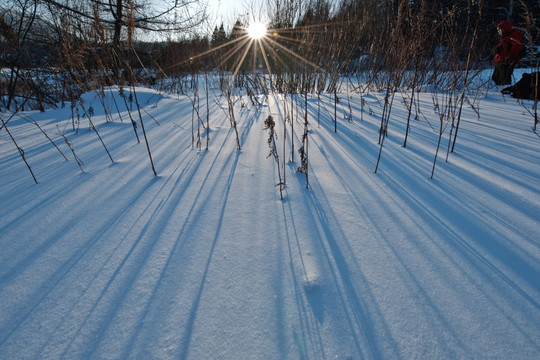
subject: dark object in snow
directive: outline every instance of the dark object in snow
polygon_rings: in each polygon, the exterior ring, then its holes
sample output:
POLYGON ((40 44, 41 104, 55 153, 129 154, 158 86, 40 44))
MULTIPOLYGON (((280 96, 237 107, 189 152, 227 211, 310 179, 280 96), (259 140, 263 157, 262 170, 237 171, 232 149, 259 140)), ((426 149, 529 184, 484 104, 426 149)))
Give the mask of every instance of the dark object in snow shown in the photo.
POLYGON ((515 98, 524 99, 529 99, 534 100, 536 96, 540 96, 540 72, 534 72, 532 73, 524 73, 519 81, 513 85, 505 88, 501 90, 501 93, 510 95, 515 98))
POLYGON ((273 132, 273 130, 275 126, 275 121, 274 123, 273 118, 270 114, 265 121, 264 124, 265 126, 263 130, 271 129, 273 132))

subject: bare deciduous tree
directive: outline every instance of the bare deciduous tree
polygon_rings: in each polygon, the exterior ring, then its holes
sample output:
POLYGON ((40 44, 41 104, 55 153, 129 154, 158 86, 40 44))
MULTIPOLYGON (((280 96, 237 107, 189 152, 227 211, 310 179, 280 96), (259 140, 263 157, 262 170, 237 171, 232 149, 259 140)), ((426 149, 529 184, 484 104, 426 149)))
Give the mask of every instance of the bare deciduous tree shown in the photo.
POLYGON ((42 0, 54 9, 64 11, 83 20, 94 21, 99 16, 104 23, 108 25, 109 29, 112 33, 112 43, 118 47, 126 34, 122 33, 128 26, 130 19, 133 19, 133 27, 148 32, 165 32, 188 31, 201 24, 205 17, 204 9, 199 6, 200 2, 196 0, 162 0, 158 2, 152 2, 145 0, 111 0, 107 1, 93 0, 88 1, 85 6, 75 7, 70 0, 42 0))

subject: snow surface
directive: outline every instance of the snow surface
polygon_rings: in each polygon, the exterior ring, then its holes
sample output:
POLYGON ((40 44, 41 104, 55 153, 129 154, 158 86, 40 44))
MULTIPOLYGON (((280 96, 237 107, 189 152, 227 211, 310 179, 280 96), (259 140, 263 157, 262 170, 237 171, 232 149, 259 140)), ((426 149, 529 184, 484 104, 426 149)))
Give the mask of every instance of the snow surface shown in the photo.
MULTIPOLYGON (((124 359, 539 359, 540 349, 540 138, 532 132, 531 101, 520 103, 493 90, 480 97, 475 109, 465 104, 455 151, 445 162, 449 126, 445 131, 433 180, 430 176, 438 137, 439 116, 435 111, 433 99, 443 100, 442 92, 421 92, 419 119, 413 121, 406 148, 402 147, 407 113, 400 94, 396 97, 378 171, 374 172, 379 148, 377 140, 385 93, 351 94, 352 121, 347 121, 347 94, 341 93, 337 129, 334 133, 332 96, 325 95, 318 125, 316 96, 309 96, 309 190, 303 173, 297 173, 304 101, 298 96, 294 162, 291 156, 291 135, 289 126, 283 155, 283 98, 258 96, 261 106, 252 105, 247 97, 234 98, 241 152, 236 150, 235 134, 227 117, 227 101, 211 93, 209 151, 203 131, 202 152, 191 148, 192 103, 187 95, 175 96, 137 87, 145 128, 158 177, 153 174, 139 123, 139 144, 117 88, 107 89, 105 103, 115 120, 108 123, 95 93, 85 94, 85 107, 94 107, 93 121, 113 159, 113 163, 85 117, 77 134, 72 128, 71 108, 19 114, 7 124, 40 183, 36 185, 5 129, 0 130, 0 359, 44 359, 75 358, 124 359), (284 200, 279 200, 277 164, 269 155, 264 119, 270 114, 276 119, 280 160, 287 159, 284 200), (33 123, 39 123, 70 161, 66 161, 33 123), (82 162, 82 173, 60 133, 64 133, 82 162), (113 95, 121 112, 116 112, 113 95)), ((201 118, 206 119, 206 100, 201 93, 201 118)))

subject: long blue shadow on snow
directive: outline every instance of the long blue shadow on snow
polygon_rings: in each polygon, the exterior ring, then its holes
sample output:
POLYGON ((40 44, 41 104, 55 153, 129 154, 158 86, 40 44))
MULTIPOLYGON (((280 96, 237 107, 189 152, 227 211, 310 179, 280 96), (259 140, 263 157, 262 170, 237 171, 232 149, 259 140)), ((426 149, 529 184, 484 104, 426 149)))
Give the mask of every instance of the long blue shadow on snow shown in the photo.
MULTIPOLYGON (((305 285, 297 280, 300 279, 306 279, 309 275, 303 257, 303 247, 300 241, 295 222, 294 212, 287 196, 282 201, 282 210, 289 262, 288 262, 294 286, 294 294, 297 307, 299 311, 300 325, 300 334, 293 328, 293 333, 296 345, 297 352, 301 359, 307 359, 318 358, 325 354, 322 338, 318 326, 324 322, 324 297, 322 291, 317 287, 306 291, 305 285), (317 322, 311 321, 309 312, 304 300, 304 293, 317 322), (295 265, 295 259, 300 262, 301 269, 299 271, 295 265), (314 346, 312 352, 311 349, 310 345, 314 346)), ((281 346, 282 351, 287 350, 287 346, 281 346)), ((282 357, 287 358, 285 352, 282 357)), ((280 338, 287 335, 283 333, 280 338)))
MULTIPOLYGON (((183 161, 175 168, 174 173, 181 170, 179 176, 170 176, 156 193, 155 197, 141 213, 139 219, 135 220, 132 227, 141 221, 143 217, 151 213, 138 236, 106 285, 99 299, 103 299, 112 290, 119 293, 112 302, 106 313, 98 323, 98 328, 93 331, 92 346, 88 346, 87 355, 90 359, 99 350, 99 346, 104 339, 105 334, 116 314, 122 309, 123 300, 128 295, 129 291, 142 272, 152 253, 162 238, 161 234, 165 231, 167 221, 171 219, 174 209, 185 194, 180 183, 189 184, 199 164, 202 160, 201 156, 195 155, 188 158, 187 165, 183 161), (176 179, 176 184, 172 187, 174 191, 165 198, 160 198, 163 190, 172 179, 176 179), (127 276, 121 277, 121 273, 127 273, 127 276), (115 281, 121 284, 113 286, 115 281), (151 205, 158 201, 156 206, 151 205)), ((98 299, 94 308, 100 303, 98 299)), ((85 328, 82 324, 79 331, 85 328)), ((114 226, 114 220, 109 225, 114 226)), ((160 178, 155 178, 157 182, 160 178)))
MULTIPOLYGON (((538 267, 534 267, 513 248, 516 244, 505 237, 494 233, 492 223, 506 228, 520 239, 538 247, 538 241, 531 238, 520 229, 497 216, 492 209, 483 209, 482 205, 476 204, 455 189, 442 183, 436 182, 427 186, 421 192, 416 189, 413 194, 409 189, 413 183, 403 178, 398 182, 387 176, 384 181, 388 182, 390 187, 396 189, 402 198, 408 199, 408 204, 416 210, 412 211, 435 226, 440 234, 448 240, 447 245, 451 245, 464 256, 471 265, 488 278, 494 275, 512 288, 537 309, 540 310, 539 300, 535 298, 515 282, 498 264, 504 264, 508 269, 512 269, 513 274, 529 286, 536 292, 540 293, 540 287, 538 267), (454 229, 466 229, 466 238, 454 229), (422 204, 430 203, 431 209, 437 212, 430 211, 422 204), (496 262, 489 260, 489 258, 496 259, 496 262)), ((487 193, 495 198, 502 199, 507 195, 505 191, 487 181, 478 191, 487 193)), ((469 173, 459 169, 453 169, 457 176, 470 183, 471 188, 478 181, 469 173)), ((514 209, 517 211, 527 213, 528 209, 514 209)), ((537 209, 532 204, 532 209, 537 209)))
MULTIPOLYGON (((120 211, 104 225, 92 236, 74 251, 73 255, 66 261, 45 281, 24 301, 20 307, 25 310, 24 314, 18 313, 12 315, 8 323, 13 325, 10 330, 5 335, 0 333, 0 347, 33 312, 62 281, 76 265, 102 237, 112 225, 121 218, 151 185, 151 182, 147 187, 143 188, 140 193, 134 194, 124 208, 120 211)), ((27 269, 31 264, 39 259, 41 254, 45 252, 50 248, 70 230, 78 225, 78 221, 70 221, 63 227, 62 227, 48 239, 44 241, 13 267, 13 270, 5 274, 0 280, 0 284, 5 284, 27 269)), ((69 191, 71 186, 62 191, 69 191)))
MULTIPOLYGON (((381 219, 373 217, 369 211, 363 211, 358 204, 368 203, 371 204, 380 204, 384 205, 385 200, 377 197, 380 192, 379 190, 363 192, 371 197, 361 199, 355 190, 350 186, 350 181, 343 178, 340 173, 339 169, 334 166, 334 162, 329 160, 328 165, 349 197, 352 201, 357 210, 359 215, 364 214, 366 224, 371 223, 371 230, 377 232, 379 238, 381 238, 396 258, 401 266, 410 282, 410 286, 417 294, 421 295, 427 307, 431 312, 428 316, 430 319, 437 320, 452 336, 460 345, 463 349, 465 347, 458 334, 453 330, 444 314, 438 309, 430 298, 423 285, 419 282, 414 273, 397 251, 388 237, 388 236, 379 230, 384 227, 384 223, 381 223, 381 219)), ((356 162, 362 156, 351 143, 347 151, 338 152, 344 154, 354 154, 352 155, 346 155, 350 161, 356 162), (358 156, 354 156, 355 152, 358 156)), ((319 145, 318 141, 313 140, 312 142, 321 152, 325 156, 324 146, 319 145)), ((333 142, 335 146, 342 148, 330 135, 319 141, 325 140, 333 142)), ((369 186, 376 187, 378 184, 367 182, 361 184, 365 187, 369 186)), ((411 217, 411 221, 417 224, 417 228, 423 228, 416 221, 415 217, 411 217)), ((396 197, 401 197, 405 190, 397 191, 396 197)), ((400 184, 394 184, 395 186, 402 185, 405 180, 401 179, 400 184)), ((365 171, 361 168, 361 164, 356 163, 360 170, 365 171)), ((418 199, 411 199, 411 202, 416 202, 418 199)), ((338 164, 344 161, 334 161, 338 164)), ((424 212, 426 211, 423 207, 420 211, 424 212)), ((400 219, 393 220, 398 223, 400 219)), ((391 215, 391 210, 386 212, 391 215)), ((414 234, 409 237, 415 238, 414 234)), ((402 213, 406 214, 405 209, 402 213)), ((339 154, 333 154, 335 157, 339 154)), ((395 188, 390 185, 389 188, 395 188)), ((411 214, 417 214, 415 211, 411 214)), ((426 218, 420 216, 418 218, 426 218)), ((406 231, 406 227, 402 228, 406 231)))
MULTIPOLYGON (((381 181, 389 183, 387 188, 395 190, 395 194, 389 194, 391 199, 396 198, 403 199, 411 209, 403 209, 402 214, 414 214, 414 216, 408 215, 413 223, 417 223, 415 217, 429 224, 439 234, 445 238, 455 240, 467 249, 465 255, 470 252, 483 262, 538 309, 538 302, 528 294, 492 263, 487 260, 484 255, 477 250, 475 244, 469 244, 467 240, 461 238, 455 229, 475 229, 471 235, 475 243, 483 243, 489 252, 495 252, 504 261, 517 264, 516 268, 524 277, 527 282, 532 283, 536 278, 534 269, 509 248, 497 246, 500 242, 496 239, 494 248, 490 248, 490 234, 489 229, 483 229, 483 224, 473 221, 477 216, 473 208, 463 207, 468 201, 458 194, 446 195, 455 191, 451 189, 441 191, 437 182, 430 182, 421 189, 417 189, 418 181, 411 178, 420 174, 414 173, 400 173, 400 177, 381 177, 381 181), (455 221, 455 226, 450 226, 444 221, 455 221), (507 249, 509 253, 508 259, 504 260, 507 249), (425 204, 431 204, 427 209, 425 204), (433 214, 432 209, 438 210, 433 214), (399 178, 399 182, 394 179, 399 178)), ((400 264, 415 291, 425 299, 426 312, 429 308, 429 318, 438 321, 443 328, 451 334, 453 340, 457 342, 462 349, 468 348, 463 341, 463 337, 454 330, 445 314, 440 311, 430 297, 425 288, 417 279, 414 272, 389 239, 381 232, 381 236, 400 264)), ((358 203, 362 203, 362 199, 358 199, 353 191, 329 160, 329 165, 333 172, 340 180, 340 184, 347 189, 348 195, 358 203)), ((469 262, 484 275, 488 275, 485 268, 471 257, 467 256, 469 262)), ((409 242, 421 252, 423 245, 413 241, 417 237, 413 235, 408 238, 409 242)), ((435 241, 432 245, 438 247, 441 253, 446 253, 444 249, 435 241)), ((375 200, 371 199, 367 201, 377 203, 382 199, 375 200)), ((377 219, 370 218, 373 224, 377 224, 377 219)), ((388 171, 391 172, 394 164, 390 164, 388 171)), ((434 260, 425 258, 436 266, 434 260)), ((455 259, 449 259, 457 266, 455 259)), ((374 191, 370 196, 374 196, 378 192, 374 191)), ((418 228, 424 230, 419 222, 418 228)), ((464 276, 468 276, 467 272, 463 272, 464 276)))
POLYGON ((202 276, 201 283, 192 305, 189 317, 185 326, 184 334, 184 338, 181 345, 180 359, 187 359, 189 352, 189 347, 191 342, 191 338, 193 334, 193 330, 197 315, 199 305, 204 289, 204 287, 216 245, 218 241, 222 226, 232 183, 237 166, 240 154, 241 153, 235 151, 234 160, 225 188, 226 189, 218 223, 216 229, 215 235, 210 250, 203 275, 202 276))
MULTIPOLYGON (((156 241, 144 242, 144 235, 149 232, 152 225, 160 221, 157 216, 162 213, 165 202, 157 196, 153 199, 133 222, 128 234, 135 225, 139 224, 147 214, 151 214, 139 235, 112 276, 107 282, 105 287, 86 318, 80 325, 64 351, 64 356, 67 356, 67 352, 79 334, 86 330, 86 326, 101 301, 108 295, 113 283, 120 281, 123 285, 118 288, 123 288, 122 295, 117 297, 113 307, 107 312, 107 316, 98 322, 98 330, 93 331, 96 335, 87 338, 92 339, 92 345, 86 350, 91 354, 98 350, 98 346, 105 331, 109 326, 111 320, 120 308, 121 300, 128 293, 130 285, 140 272, 148 259, 145 255, 151 253, 151 249, 157 245, 157 240, 160 236, 155 237, 156 241), (133 263, 140 265, 134 270, 125 272, 131 275, 119 281, 120 273, 129 266, 128 259, 133 263), (142 256, 137 254, 142 251, 142 256), (133 256, 137 258, 132 261, 133 256)), ((107 219, 99 229, 89 236, 89 240, 61 267, 62 275, 57 281, 49 280, 44 283, 51 285, 50 289, 44 294, 34 308, 53 290, 70 271, 90 250, 96 244, 101 240, 107 239, 107 234, 133 207, 139 200, 142 194, 150 191, 155 185, 159 184, 159 177, 150 180, 150 182, 137 193, 132 195, 119 211, 115 212, 115 216, 107 219)), ((175 172, 182 168, 182 172, 178 179, 183 179, 189 168, 193 165, 194 159, 193 157, 186 166, 182 163, 176 168, 175 172)), ((63 324, 78 304, 78 301, 74 301, 71 307, 57 325, 56 330, 63 324)), ((113 257, 127 239, 127 236, 119 242, 104 264, 108 264, 113 257)), ((100 274, 97 270, 92 280, 88 282, 87 290, 100 274)), ((133 176, 131 182, 141 181, 139 177, 133 176)), ((83 289, 78 299, 82 298, 87 291, 83 289)), ((55 336, 56 332, 52 330, 49 341, 55 336)), ((47 341, 42 346, 42 350, 46 347, 47 341)), ((168 181, 161 185, 162 190, 168 181)), ((58 235, 65 232, 64 228, 58 235)), ((127 182, 126 187, 131 188, 127 182)), ((27 315, 32 314, 31 309, 27 315)), ((158 195, 162 192, 158 190, 158 195)))
POLYGON ((352 316, 347 318, 351 331, 354 335, 359 353, 362 358, 369 358, 382 359, 387 358, 391 355, 380 351, 384 348, 391 349, 392 353, 391 357, 398 357, 399 353, 397 345, 382 317, 376 319, 369 315, 375 315, 376 301, 368 292, 369 286, 368 281, 357 272, 353 281, 347 261, 341 249, 340 242, 347 241, 347 236, 343 233, 335 214, 323 205, 328 203, 322 190, 312 176, 312 189, 302 191, 314 221, 319 224, 325 236, 320 238, 321 246, 324 251, 326 259, 332 270, 332 275, 335 284, 343 283, 343 291, 340 300, 344 309, 352 308, 352 316), (362 284, 362 298, 358 294, 355 284, 362 284), (376 335, 380 333, 384 334, 381 339, 376 335), (357 334, 355 327, 362 333, 357 334), (384 345, 380 342, 384 340, 384 345))
MULTIPOLYGON (((132 334, 124 350, 122 358, 127 358, 133 355, 131 353, 143 329, 143 324, 147 318, 151 315, 152 310, 159 306, 159 290, 164 286, 165 276, 173 271, 171 270, 175 257, 182 249, 189 238, 190 228, 197 226, 191 223, 193 219, 201 219, 205 217, 196 212, 198 205, 203 204, 207 204, 209 199, 217 189, 212 184, 208 184, 212 170, 216 166, 218 157, 222 154, 224 147, 228 144, 227 140, 232 133, 232 129, 227 135, 219 150, 215 154, 214 160, 204 179, 199 185, 199 189, 187 215, 184 220, 174 244, 162 269, 161 274, 151 292, 151 296, 143 310, 136 329, 132 334), (212 192, 207 190, 212 188, 212 192)), ((193 180, 196 172, 199 167, 195 165, 195 169, 188 179, 179 178, 174 188, 178 196, 166 201, 171 207, 186 206, 181 201, 187 190, 178 184, 182 179, 185 184, 194 184, 193 180)), ((239 153, 237 152, 232 173, 234 173, 238 159, 239 153)), ((215 246, 216 238, 211 246, 209 262, 215 246)), ((208 262, 201 286, 203 287, 209 264, 208 262)), ((201 159, 211 153, 203 152, 201 159)), ((197 304, 202 295, 202 287, 198 297, 197 304)), ((191 338, 191 332, 188 334, 183 334, 187 338, 191 338)), ((227 169, 225 165, 220 171, 223 172, 227 169)), ((193 321, 195 321, 195 314, 192 313, 193 321)), ((191 324, 191 331, 192 331, 193 324, 191 324)), ((230 187, 227 185, 226 190, 230 187)), ((172 216, 172 209, 170 213, 172 216)))
MULTIPOLYGON (((538 269, 533 266, 516 250, 517 244, 493 231, 493 226, 507 226, 506 220, 492 216, 492 209, 486 209, 446 183, 435 180, 425 183, 422 188, 418 188, 418 181, 412 178, 418 174, 401 174, 398 182, 392 174, 392 166, 388 169, 390 176, 380 177, 395 193, 392 197, 398 197, 408 205, 401 213, 409 213, 412 221, 416 221, 412 216, 423 220, 423 225, 428 224, 432 231, 437 233, 444 242, 433 241, 430 245, 437 248, 445 261, 449 261, 467 278, 474 284, 470 269, 474 269, 473 274, 478 274, 484 278, 486 284, 493 284, 495 290, 505 299, 507 288, 498 285, 502 281, 528 302, 536 309, 540 309, 540 305, 537 299, 515 281, 516 277, 536 291, 540 291, 540 284, 537 280, 539 275, 538 269), (504 268, 511 269, 511 275, 504 268), (464 263, 471 265, 463 267, 464 263)), ((452 336, 463 349, 467 349, 463 336, 453 331, 448 319, 432 302, 428 301, 429 309, 434 312, 433 319, 438 319, 447 331, 451 331, 452 336)), ((421 285, 413 277, 413 271, 400 256, 391 242, 387 241, 388 246, 410 276, 421 295, 429 300, 429 296, 421 285)), ((468 188, 475 189, 478 181, 469 172, 459 169, 452 169, 453 173, 464 180, 470 179, 468 188)), ((505 194, 491 184, 487 184, 475 191, 488 193, 492 196, 503 199, 505 194)), ((523 231, 512 226, 508 226, 509 231, 524 241, 535 243, 523 231)), ((411 236, 407 241, 421 252, 425 252, 426 245, 414 241, 415 237, 411 236)), ((521 328, 520 324, 514 323, 516 329, 534 345, 534 341, 521 328)), ((488 298, 493 306, 500 308, 497 299, 488 298)), ((523 308, 515 311, 523 311, 523 316, 528 317, 523 308)), ((435 260, 425 256, 436 266, 435 260)))

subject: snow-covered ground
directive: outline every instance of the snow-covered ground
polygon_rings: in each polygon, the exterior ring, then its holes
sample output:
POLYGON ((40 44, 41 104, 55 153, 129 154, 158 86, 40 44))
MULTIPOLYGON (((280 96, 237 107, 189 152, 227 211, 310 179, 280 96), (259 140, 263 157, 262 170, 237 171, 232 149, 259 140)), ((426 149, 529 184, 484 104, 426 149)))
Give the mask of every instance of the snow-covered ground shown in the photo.
MULTIPOLYGON (((290 124, 283 155, 283 98, 258 96, 262 104, 254 107, 247 97, 234 99, 241 151, 237 151, 234 131, 229 122, 226 99, 211 95, 209 151, 202 131, 202 152, 192 148, 192 101, 186 96, 173 96, 138 87, 138 97, 157 176, 153 174, 140 123, 137 140, 123 102, 115 89, 106 92, 106 105, 112 112, 113 122, 107 122, 95 93, 85 94, 85 106, 95 108, 92 119, 114 163, 84 116, 78 134, 72 129, 71 108, 19 114, 9 121, 8 128, 22 150, 39 183, 35 182, 5 129, 0 130, 0 359, 57 359, 61 358, 140 359, 534 359, 540 355, 540 138, 532 132, 531 101, 521 104, 492 90, 474 108, 465 104, 455 150, 445 163, 449 126, 445 131, 433 179, 430 179, 438 136, 439 118, 432 99, 444 100, 441 93, 421 93, 419 119, 413 121, 406 148, 402 147, 407 112, 399 95, 395 99, 378 171, 374 172, 379 149, 378 133, 384 101, 384 93, 352 94, 352 122, 343 118, 348 112, 346 94, 341 94, 336 134, 334 130, 332 96, 323 95, 319 124, 317 97, 309 97, 309 190, 304 173, 297 173, 304 104, 301 96, 295 111, 295 153, 292 161, 290 124), (270 114, 276 119, 280 161, 286 160, 284 199, 279 200, 277 163, 270 157, 264 121, 270 114), (70 161, 66 161, 34 123, 41 126, 70 161), (61 134, 65 135, 82 163, 82 173, 61 134)), ((201 93, 201 116, 206 123, 206 100, 201 93)))

